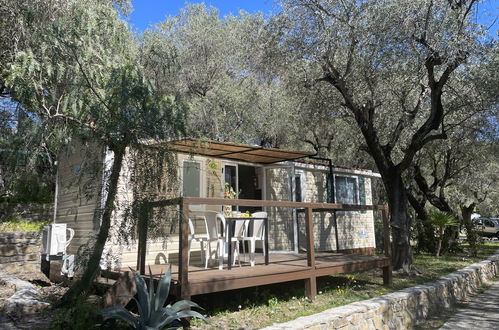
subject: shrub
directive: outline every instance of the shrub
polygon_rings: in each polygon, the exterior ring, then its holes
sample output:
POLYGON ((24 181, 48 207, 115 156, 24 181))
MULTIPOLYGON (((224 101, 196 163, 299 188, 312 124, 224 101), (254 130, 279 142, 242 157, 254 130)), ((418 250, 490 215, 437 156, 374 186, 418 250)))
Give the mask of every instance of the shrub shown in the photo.
POLYGON ((135 329, 149 329, 147 330, 161 329, 169 325, 172 327, 181 327, 180 318, 196 317, 206 321, 206 318, 198 312, 187 310, 192 307, 201 308, 196 303, 186 300, 181 300, 170 306, 164 307, 169 293, 171 278, 171 267, 160 279, 155 293, 153 276, 149 268, 150 275, 149 280, 150 285, 148 289, 144 280, 140 274, 132 269, 137 290, 137 299, 133 298, 136 301, 140 315, 136 315, 127 310, 122 306, 115 306, 107 308, 102 311, 105 320, 110 319, 120 320, 127 323, 135 329))
POLYGON ((32 222, 23 220, 17 216, 12 216, 9 220, 0 224, 0 232, 37 232, 41 231, 42 227, 48 223, 46 222, 32 222))
POLYGON ((97 328, 96 324, 101 323, 102 319, 98 306, 94 303, 87 301, 85 297, 79 296, 71 306, 58 310, 54 315, 53 319, 49 327, 50 330, 68 329, 73 330, 80 330, 95 329, 97 328))
POLYGON ((427 221, 436 227, 438 232, 438 243, 436 252, 436 256, 439 257, 444 236, 444 231, 446 227, 451 226, 457 226, 459 225, 455 218, 451 214, 435 210, 433 210, 429 213, 427 221))

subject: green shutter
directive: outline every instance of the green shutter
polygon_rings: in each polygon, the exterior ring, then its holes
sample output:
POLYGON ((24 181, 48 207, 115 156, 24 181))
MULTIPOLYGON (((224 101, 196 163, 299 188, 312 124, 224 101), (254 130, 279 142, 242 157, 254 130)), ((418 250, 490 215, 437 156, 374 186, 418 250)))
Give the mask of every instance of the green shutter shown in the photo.
POLYGON ((200 197, 200 183, 201 185, 200 178, 200 164, 196 162, 185 161, 183 165, 183 195, 186 197, 200 197))
POLYGON ((335 202, 334 197, 334 184, 333 179, 334 179, 333 175, 330 174, 332 173, 327 173, 326 176, 326 180, 327 180, 326 184, 327 194, 327 203, 333 203, 335 202))

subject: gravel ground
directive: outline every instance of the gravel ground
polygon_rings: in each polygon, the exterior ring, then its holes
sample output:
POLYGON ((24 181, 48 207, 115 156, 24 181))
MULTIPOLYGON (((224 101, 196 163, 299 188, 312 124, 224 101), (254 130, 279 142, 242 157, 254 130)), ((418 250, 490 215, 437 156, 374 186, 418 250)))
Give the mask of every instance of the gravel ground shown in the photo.
MULTIPOLYGON (((26 315, 20 318, 7 315, 1 311, 0 316, 0 330, 32 329, 44 329, 50 324, 52 311, 50 310, 45 310, 33 315, 26 315)), ((36 286, 40 294, 41 301, 51 303, 57 301, 66 292, 67 288, 62 286, 51 283, 43 273, 38 272, 36 273, 30 273, 15 275, 18 278, 30 282, 36 286)), ((0 278, 0 311, 3 309, 4 301, 15 293, 15 289, 6 285, 0 278)))

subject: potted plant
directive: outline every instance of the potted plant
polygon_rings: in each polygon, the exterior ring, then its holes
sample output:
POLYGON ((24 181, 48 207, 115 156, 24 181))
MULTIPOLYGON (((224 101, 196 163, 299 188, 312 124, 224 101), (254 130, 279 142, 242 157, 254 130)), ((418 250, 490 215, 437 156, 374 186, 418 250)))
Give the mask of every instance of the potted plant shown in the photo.
MULTIPOLYGON (((239 194, 240 193, 236 193, 232 187, 230 186, 228 182, 225 182, 224 191, 224 198, 227 199, 236 199, 239 194)), ((224 205, 223 208, 223 212, 224 216, 230 216, 232 212, 232 205, 224 205)))

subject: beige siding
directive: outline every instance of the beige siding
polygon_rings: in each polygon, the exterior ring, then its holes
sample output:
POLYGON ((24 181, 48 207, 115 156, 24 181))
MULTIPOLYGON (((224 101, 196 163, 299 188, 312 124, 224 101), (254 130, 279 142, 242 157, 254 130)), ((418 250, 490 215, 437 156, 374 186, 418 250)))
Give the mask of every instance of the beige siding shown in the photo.
MULTIPOLYGON (((290 251, 294 250, 294 240, 293 217, 293 213, 292 209, 286 208, 278 208, 272 207, 267 209, 269 220, 269 247, 271 250, 286 251, 290 251)), ((291 196, 290 187, 290 167, 285 167, 283 168, 270 168, 266 169, 266 194, 268 200, 289 201, 291 196)))
MULTIPOLYGON (((128 247, 124 240, 124 234, 129 234, 134 230, 130 220, 126 218, 126 213, 131 210, 134 199, 134 191, 132 181, 133 172, 135 159, 132 154, 131 150, 127 148, 124 158, 118 182, 116 199, 115 200, 115 208, 112 215, 110 233, 104 249, 101 264, 102 268, 116 269, 123 266, 122 260, 128 258, 128 247)), ((129 245, 135 245, 133 242, 129 245)))
MULTIPOLYGON (((145 198, 153 200, 178 197, 181 185, 181 168, 182 160, 193 159, 202 163, 202 197, 221 197, 223 190, 222 160, 214 158, 181 154, 160 159, 153 154, 142 154, 128 149, 120 176, 116 201, 117 206, 113 216, 111 234, 105 249, 103 266, 114 269, 129 266, 135 266, 137 259, 137 243, 133 238, 134 231, 130 217, 126 217, 134 200, 145 198)), ((69 253, 76 253, 79 246, 86 244, 88 239, 95 233, 99 226, 97 214, 101 203, 100 191, 102 179, 103 151, 95 153, 96 147, 87 149, 80 145, 62 158, 59 163, 60 187, 58 201, 57 223, 64 222, 76 230, 76 235, 69 249, 69 253), (91 158, 101 169, 92 181, 87 175, 78 184, 75 170, 83 164, 90 163, 91 158), (90 158, 87 150, 93 150, 90 158)), ((154 232, 149 237, 160 237, 148 240, 146 263, 159 264, 178 261, 178 210, 174 208, 157 210, 151 228, 154 232)), ((374 226, 372 212, 338 212, 338 232, 340 249, 374 247, 374 226)), ((288 208, 268 208, 270 231, 270 250, 294 251, 294 227, 293 210, 288 208)), ((265 168, 265 178, 266 199, 283 201, 291 200, 291 167, 265 168)), ((326 202, 326 172, 317 169, 302 169, 303 202, 326 202)), ((314 213, 315 248, 320 251, 335 250, 336 246, 334 227, 330 213, 314 213)), ((305 245, 304 222, 303 214, 298 214, 298 238, 301 249, 305 245)), ((371 179, 365 178, 366 203, 371 205, 371 179)), ((191 214, 207 209, 221 211, 221 206, 202 206, 191 208, 191 214)), ((193 252, 192 259, 194 263, 200 263, 200 248, 198 243, 192 247, 193 252)), ((200 222, 196 224, 196 232, 204 232, 203 224, 200 222)))
POLYGON ((86 244, 89 238, 93 236, 99 225, 96 214, 100 200, 100 193, 102 173, 101 168, 103 150, 94 144, 86 145, 76 143, 59 155, 58 166, 58 190, 56 223, 66 223, 67 227, 75 230, 75 235, 68 248, 67 252, 70 254, 76 254, 80 246, 86 244))
MULTIPOLYGON (((166 210, 157 210, 164 213, 157 216, 165 222, 162 224, 164 235, 160 238, 149 239, 147 245, 146 264, 163 264, 169 262, 176 262, 178 258, 179 241, 178 234, 178 214, 176 208, 170 208, 166 210)), ((119 225, 119 220, 123 218, 122 210, 117 210, 114 215, 114 231, 106 247, 107 259, 106 267, 115 269, 121 267, 135 266, 137 261, 137 240, 126 241, 118 234, 127 226, 119 225)), ((202 164, 202 172, 203 188, 202 197, 222 197, 222 173, 220 160, 196 155, 195 160, 202 164)), ((148 189, 148 195, 155 198, 172 198, 177 196, 179 190, 178 186, 181 182, 175 183, 175 188, 171 189, 172 182, 171 178, 172 174, 180 177, 180 167, 174 171, 165 167, 162 177, 159 191, 154 189, 148 189), (170 185, 165 183, 170 181, 170 185)), ((134 186, 126 183, 131 182, 134 171, 131 163, 123 168, 120 179, 120 188, 117 200, 124 210, 134 199, 134 190, 129 188, 134 186)), ((192 262, 200 263, 200 247, 198 243, 193 243, 192 250, 192 262)), ((220 206, 203 206, 192 211, 192 215, 205 209, 220 211, 220 206)), ((197 233, 204 233, 204 227, 201 222, 195 222, 197 233)), ((179 155, 175 162, 180 164, 183 159, 191 158, 189 155, 179 155)), ((144 191, 135 194, 144 197, 144 191)), ((127 159, 132 158, 128 154, 127 159)))

